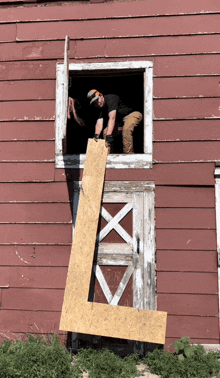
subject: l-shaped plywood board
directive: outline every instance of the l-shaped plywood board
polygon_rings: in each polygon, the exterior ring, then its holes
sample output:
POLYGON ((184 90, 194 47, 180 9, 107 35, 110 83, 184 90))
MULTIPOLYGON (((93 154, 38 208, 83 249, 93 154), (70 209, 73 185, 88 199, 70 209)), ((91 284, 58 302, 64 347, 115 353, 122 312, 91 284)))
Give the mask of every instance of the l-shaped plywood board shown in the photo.
POLYGON ((89 138, 83 176, 73 241, 68 272, 60 324, 60 330, 133 340, 164 344, 165 339, 167 312, 145 310, 128 307, 97 303, 88 301, 97 231, 104 179, 106 163, 108 151, 103 140, 96 141, 89 138))

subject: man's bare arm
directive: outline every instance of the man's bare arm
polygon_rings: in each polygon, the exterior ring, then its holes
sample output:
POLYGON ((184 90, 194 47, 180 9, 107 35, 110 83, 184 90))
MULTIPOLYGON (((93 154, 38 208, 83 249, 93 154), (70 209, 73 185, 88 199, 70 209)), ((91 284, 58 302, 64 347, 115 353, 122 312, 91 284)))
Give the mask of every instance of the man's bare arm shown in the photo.
POLYGON ((109 114, 109 118, 107 127, 107 131, 106 135, 112 135, 113 130, 115 126, 116 116, 117 111, 115 110, 111 111, 109 114))
POLYGON ((97 120, 95 128, 95 134, 99 136, 103 128, 103 118, 101 118, 97 120))

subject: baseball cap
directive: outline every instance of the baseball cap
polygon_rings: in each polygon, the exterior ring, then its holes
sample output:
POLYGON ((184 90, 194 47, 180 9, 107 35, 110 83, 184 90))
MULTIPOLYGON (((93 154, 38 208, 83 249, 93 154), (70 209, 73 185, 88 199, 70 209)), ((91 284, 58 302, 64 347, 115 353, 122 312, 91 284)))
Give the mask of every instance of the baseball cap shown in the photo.
POLYGON ((93 89, 89 91, 87 95, 87 97, 90 101, 90 105, 95 101, 97 100, 100 94, 100 92, 99 92, 95 89, 93 89))

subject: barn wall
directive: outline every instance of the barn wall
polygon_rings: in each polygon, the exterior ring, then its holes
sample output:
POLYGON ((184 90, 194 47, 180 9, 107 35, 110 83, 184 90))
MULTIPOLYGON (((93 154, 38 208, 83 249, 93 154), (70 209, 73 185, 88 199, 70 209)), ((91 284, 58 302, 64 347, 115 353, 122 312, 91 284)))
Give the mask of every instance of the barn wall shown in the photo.
POLYGON ((54 161, 55 133, 54 126, 55 114, 56 62, 62 62, 65 34, 70 36, 70 62, 102 62, 128 60, 152 60, 154 64, 154 137, 153 154, 154 164, 152 170, 107 170, 106 180, 154 180, 156 185, 156 231, 158 310, 168 310, 167 345, 180 337, 190 335, 192 342, 219 343, 218 293, 214 184, 214 174, 215 162, 220 160, 219 106, 220 88, 219 2, 215 0, 188 0, 181 2, 170 0, 127 2, 42 7, 2 8, 0 14, 0 98, 1 104, 0 121, 0 200, 1 204, 0 235, 1 335, 24 332, 58 332, 59 321, 71 244, 71 215, 68 183, 81 177, 81 172, 70 170, 55 169, 54 161))

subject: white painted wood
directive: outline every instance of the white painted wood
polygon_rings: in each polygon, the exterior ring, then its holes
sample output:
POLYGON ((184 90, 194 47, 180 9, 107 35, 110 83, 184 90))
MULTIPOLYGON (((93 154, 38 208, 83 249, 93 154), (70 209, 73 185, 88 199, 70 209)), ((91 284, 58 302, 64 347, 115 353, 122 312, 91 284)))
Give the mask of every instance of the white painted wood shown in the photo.
MULTIPOLYGON (((216 178, 215 183, 215 192, 216 210, 216 225, 217 243, 217 249, 218 257, 220 254, 220 178, 216 178)), ((216 169, 215 172, 217 171, 216 169)), ((219 261, 219 256, 218 259, 219 261)))
POLYGON ((113 298, 110 302, 110 305, 118 305, 118 303, 120 300, 127 285, 130 279, 133 272, 134 272, 134 268, 133 265, 130 264, 127 269, 119 285, 113 298))
MULTIPOLYGON (((102 70, 106 72, 111 71, 126 73, 126 71, 132 70, 133 72, 142 70, 143 74, 144 92, 144 154, 134 154, 130 155, 122 154, 109 154, 107 161, 107 168, 123 169, 132 168, 143 168, 148 169, 152 167, 153 158, 152 155, 152 145, 153 140, 152 136, 153 130, 153 88, 153 61, 128 61, 126 62, 87 63, 73 63, 69 64, 69 71, 73 74, 79 75, 83 71, 92 73, 91 74, 102 70)), ((62 104, 64 76, 64 65, 59 63, 57 66, 57 78, 56 101, 56 151, 55 160, 56 168, 83 168, 85 161, 85 155, 63 155, 62 146, 62 139, 65 133, 65 123, 67 118, 63 112, 61 104, 62 104)))
POLYGON ((155 201, 155 191, 149 191, 144 193, 144 254, 144 283, 145 281, 144 288, 144 309, 152 310, 156 310, 156 277, 155 254, 155 205, 154 207, 155 201))
POLYGON ((215 200, 216 220, 216 235, 217 245, 218 265, 218 292, 219 312, 219 326, 220 324, 220 168, 216 168, 215 171, 215 200))
POLYGON ((151 154, 152 157, 153 143, 153 91, 153 70, 151 69, 147 69, 146 67, 144 75, 144 126, 145 124, 144 131, 144 153, 147 154, 151 154))
POLYGON ((123 256, 119 254, 115 255, 110 256, 112 257, 106 257, 102 255, 99 255, 97 261, 98 265, 102 265, 123 266, 127 266, 131 261, 133 265, 133 255, 127 256, 123 256))
POLYGON ((144 259, 143 240, 144 242, 143 236, 144 220, 143 207, 144 193, 139 193, 135 192, 133 195, 133 244, 134 262, 135 268, 133 276, 133 307, 143 309, 144 282, 144 275, 143 271, 144 259))
POLYGON ((63 89, 62 93, 63 93, 62 99, 63 97, 62 108, 62 115, 64 124, 62 128, 64 133, 63 138, 62 147, 63 145, 63 153, 64 153, 68 152, 66 150, 67 146, 66 145, 67 141, 66 140, 67 128, 67 124, 68 104, 68 92, 69 72, 69 58, 68 54, 69 50, 69 38, 67 35, 65 38, 64 61, 64 71, 63 78, 64 76, 63 85, 63 89))
POLYGON ((132 255, 133 253, 133 249, 131 245, 122 243, 99 243, 98 250, 98 254, 106 254, 111 255, 116 254, 125 256, 128 255, 132 255))
MULTIPOLYGON (((148 190, 155 190, 155 186, 154 182, 150 181, 105 181, 104 185, 103 202, 109 202, 105 199, 109 199, 111 195, 114 195, 118 193, 119 197, 121 192, 126 192, 128 202, 132 202, 131 198, 133 198, 132 192, 140 192, 148 190)), ((73 183, 73 188, 74 192, 81 189, 81 181, 76 181, 74 182, 73 183)))
POLYGON ((122 70, 137 69, 144 68, 142 69, 148 68, 152 68, 153 66, 153 61, 127 61, 123 62, 119 62, 91 63, 70 63, 69 68, 70 71, 87 71, 106 70, 122 70))
POLYGON ((134 206, 130 203, 128 203, 117 213, 115 217, 112 217, 102 205, 101 210, 101 214, 102 216, 108 223, 101 231, 97 237, 97 241, 102 241, 107 234, 114 228, 117 233, 129 244, 132 245, 132 239, 130 235, 118 224, 132 208, 134 206))
POLYGON ((94 271, 94 272, 99 283, 106 298, 108 302, 109 303, 110 303, 113 297, 111 292, 106 281, 100 268, 97 264, 96 266, 93 267, 94 271))
POLYGON ((124 193, 122 192, 118 193, 110 192, 106 192, 108 193, 104 193, 103 198, 103 203, 107 202, 108 203, 119 203, 117 202, 123 203, 132 202, 132 197, 133 199, 132 193, 124 193))
MULTIPOLYGON (((110 154, 107 158, 107 163, 106 168, 117 169, 125 169, 136 168, 138 169, 143 168, 148 169, 152 167, 152 158, 151 154, 134 154, 130 155, 116 154, 110 154)), ((79 155, 65 155, 67 156, 59 155, 56 156, 56 168, 79 168, 83 169, 84 167, 86 156, 84 153, 79 155)), ((57 134, 60 135, 62 134, 62 130, 60 133, 58 130, 57 134)), ((56 122, 56 126, 60 124, 56 122)))

